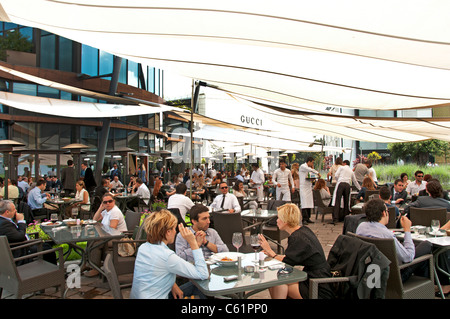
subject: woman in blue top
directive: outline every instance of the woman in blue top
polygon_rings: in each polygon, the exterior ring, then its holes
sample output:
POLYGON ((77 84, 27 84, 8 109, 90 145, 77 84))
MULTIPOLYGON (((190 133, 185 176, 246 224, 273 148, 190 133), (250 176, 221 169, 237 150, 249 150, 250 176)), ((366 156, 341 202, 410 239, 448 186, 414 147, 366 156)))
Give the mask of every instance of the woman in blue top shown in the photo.
POLYGON ((147 234, 147 242, 140 246, 136 258, 132 288, 130 298, 135 299, 168 299, 170 290, 174 298, 182 298, 187 289, 192 289, 192 284, 188 283, 185 290, 177 285, 175 282, 177 275, 188 278, 206 280, 209 275, 202 251, 199 247, 195 236, 189 229, 185 228, 180 223, 179 230, 181 235, 189 244, 192 250, 194 260, 194 264, 185 261, 166 245, 173 243, 177 234, 176 230, 177 222, 177 218, 167 210, 161 210, 150 215, 145 221, 144 227, 147 234))

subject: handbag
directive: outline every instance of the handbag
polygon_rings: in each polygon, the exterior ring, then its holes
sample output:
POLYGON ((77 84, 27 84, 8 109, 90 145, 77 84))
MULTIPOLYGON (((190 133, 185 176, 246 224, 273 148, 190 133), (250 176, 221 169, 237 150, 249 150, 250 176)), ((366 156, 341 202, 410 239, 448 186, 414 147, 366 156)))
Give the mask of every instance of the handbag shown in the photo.
POLYGON ((136 243, 126 242, 130 240, 129 238, 123 238, 119 240, 124 243, 118 243, 118 254, 122 257, 127 257, 132 256, 135 254, 136 248, 136 243))

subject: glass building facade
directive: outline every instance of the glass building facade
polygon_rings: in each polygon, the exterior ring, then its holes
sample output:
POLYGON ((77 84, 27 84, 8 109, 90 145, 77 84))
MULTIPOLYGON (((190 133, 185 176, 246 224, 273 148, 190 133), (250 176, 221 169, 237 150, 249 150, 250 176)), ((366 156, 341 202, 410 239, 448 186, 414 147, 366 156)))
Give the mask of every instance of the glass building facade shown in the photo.
MULTIPOLYGON (((27 152, 18 158, 18 174, 22 174, 24 168, 30 165, 30 160, 41 162, 38 166, 39 172, 34 172, 31 166, 32 175, 43 175, 47 173, 47 169, 54 166, 63 167, 66 163, 66 156, 61 148, 72 143, 80 143, 90 146, 84 157, 94 159, 100 142, 102 119, 84 118, 80 119, 60 118, 38 113, 34 113, 13 108, 0 104, 0 139, 12 139, 23 143, 27 152), (42 165, 45 161, 49 165, 42 165)), ((16 31, 32 45, 32 64, 15 63, 19 65, 24 65, 61 72, 61 76, 69 73, 98 78, 109 81, 113 72, 114 56, 107 52, 82 44, 70 40, 45 31, 4 22, 0 22, 0 37, 4 39, 16 31)), ((126 148, 132 149, 139 154, 150 154, 158 151, 161 143, 158 134, 161 124, 161 115, 158 113, 145 115, 123 117, 112 120, 107 146, 109 152, 126 148)), ((122 60, 119 81, 121 83, 161 97, 163 93, 163 74, 162 70, 127 60, 122 60)), ((107 102, 88 97, 74 94, 34 83, 0 77, 0 91, 42 97, 75 101, 102 103, 107 102)), ((0 176, 4 173, 0 170, 0 176)))

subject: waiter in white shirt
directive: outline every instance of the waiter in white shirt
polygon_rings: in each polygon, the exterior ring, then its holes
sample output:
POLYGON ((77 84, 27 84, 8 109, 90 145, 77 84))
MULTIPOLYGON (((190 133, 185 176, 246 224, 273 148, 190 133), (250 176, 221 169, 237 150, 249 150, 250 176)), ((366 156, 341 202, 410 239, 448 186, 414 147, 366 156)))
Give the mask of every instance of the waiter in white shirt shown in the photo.
POLYGON ((257 191, 257 200, 259 201, 263 201, 264 199, 264 185, 265 179, 263 171, 260 169, 257 163, 252 163, 252 167, 253 171, 251 176, 250 183, 253 183, 257 191))
POLYGON ((291 172, 290 170, 286 168, 286 163, 282 158, 279 161, 280 168, 276 169, 272 177, 273 182, 276 186, 276 199, 278 200, 291 201, 291 192, 293 193, 295 191, 295 187, 291 172), (289 183, 292 186, 290 190, 289 183))
POLYGON ((223 182, 224 183, 221 183, 219 187, 220 187, 221 194, 215 197, 215 198, 213 202, 210 207, 215 211, 228 210, 229 213, 237 213, 241 212, 241 208, 237 198, 234 194, 228 193, 228 188, 227 183, 223 182))
POLYGON ((344 210, 343 214, 344 216, 349 213, 349 205, 351 189, 351 183, 352 181, 359 191, 361 188, 352 169, 350 168, 350 164, 348 160, 345 160, 342 166, 339 167, 335 174, 336 181, 337 181, 333 196, 332 205, 334 207, 333 216, 333 220, 330 224, 336 224, 342 216, 340 214, 341 199, 343 199, 343 206, 344 210))
POLYGON ((312 188, 312 182, 307 179, 308 173, 312 173, 317 174, 319 178, 320 176, 319 172, 314 169, 314 157, 308 157, 305 163, 300 166, 299 171, 299 181, 300 185, 299 189, 300 193, 301 208, 302 214, 302 223, 304 224, 313 223, 310 218, 311 214, 311 209, 314 208, 314 202, 312 188))

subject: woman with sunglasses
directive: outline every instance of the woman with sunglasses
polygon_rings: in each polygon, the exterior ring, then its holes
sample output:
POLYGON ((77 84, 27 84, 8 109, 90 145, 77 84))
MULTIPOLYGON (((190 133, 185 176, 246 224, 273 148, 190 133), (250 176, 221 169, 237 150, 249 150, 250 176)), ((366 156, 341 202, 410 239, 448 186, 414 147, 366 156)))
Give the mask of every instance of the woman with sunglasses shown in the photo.
MULTIPOLYGON (((263 235, 259 235, 261 246, 264 251, 268 256, 292 266, 304 266, 303 271, 307 272, 308 278, 324 278, 331 277, 331 272, 329 264, 326 260, 324 252, 320 243, 313 231, 306 226, 301 226, 300 221, 301 214, 297 205, 293 204, 286 204, 278 208, 278 214, 277 225, 279 229, 289 233, 288 244, 284 255, 279 255, 274 252, 263 235)), ((269 289, 272 299, 285 299, 289 297, 293 299, 307 299, 309 295, 309 280, 303 282, 282 285, 273 287, 269 289)), ((335 296, 328 284, 319 285, 319 299, 331 299, 335 296)))
MULTIPOLYGON (((127 226, 123 214, 119 208, 115 204, 115 200, 113 195, 107 192, 102 199, 102 203, 95 214, 93 218, 96 222, 101 222, 104 226, 119 230, 119 231, 123 232, 127 231, 127 226)), ((100 268, 101 266, 101 261, 105 256, 108 249, 110 243, 105 243, 105 244, 96 248, 91 250, 90 257, 90 261, 96 265, 100 268)), ((88 277, 94 277, 100 273, 94 269, 84 275, 88 277)), ((98 243, 94 241, 90 241, 88 244, 90 250, 92 246, 98 243)))

